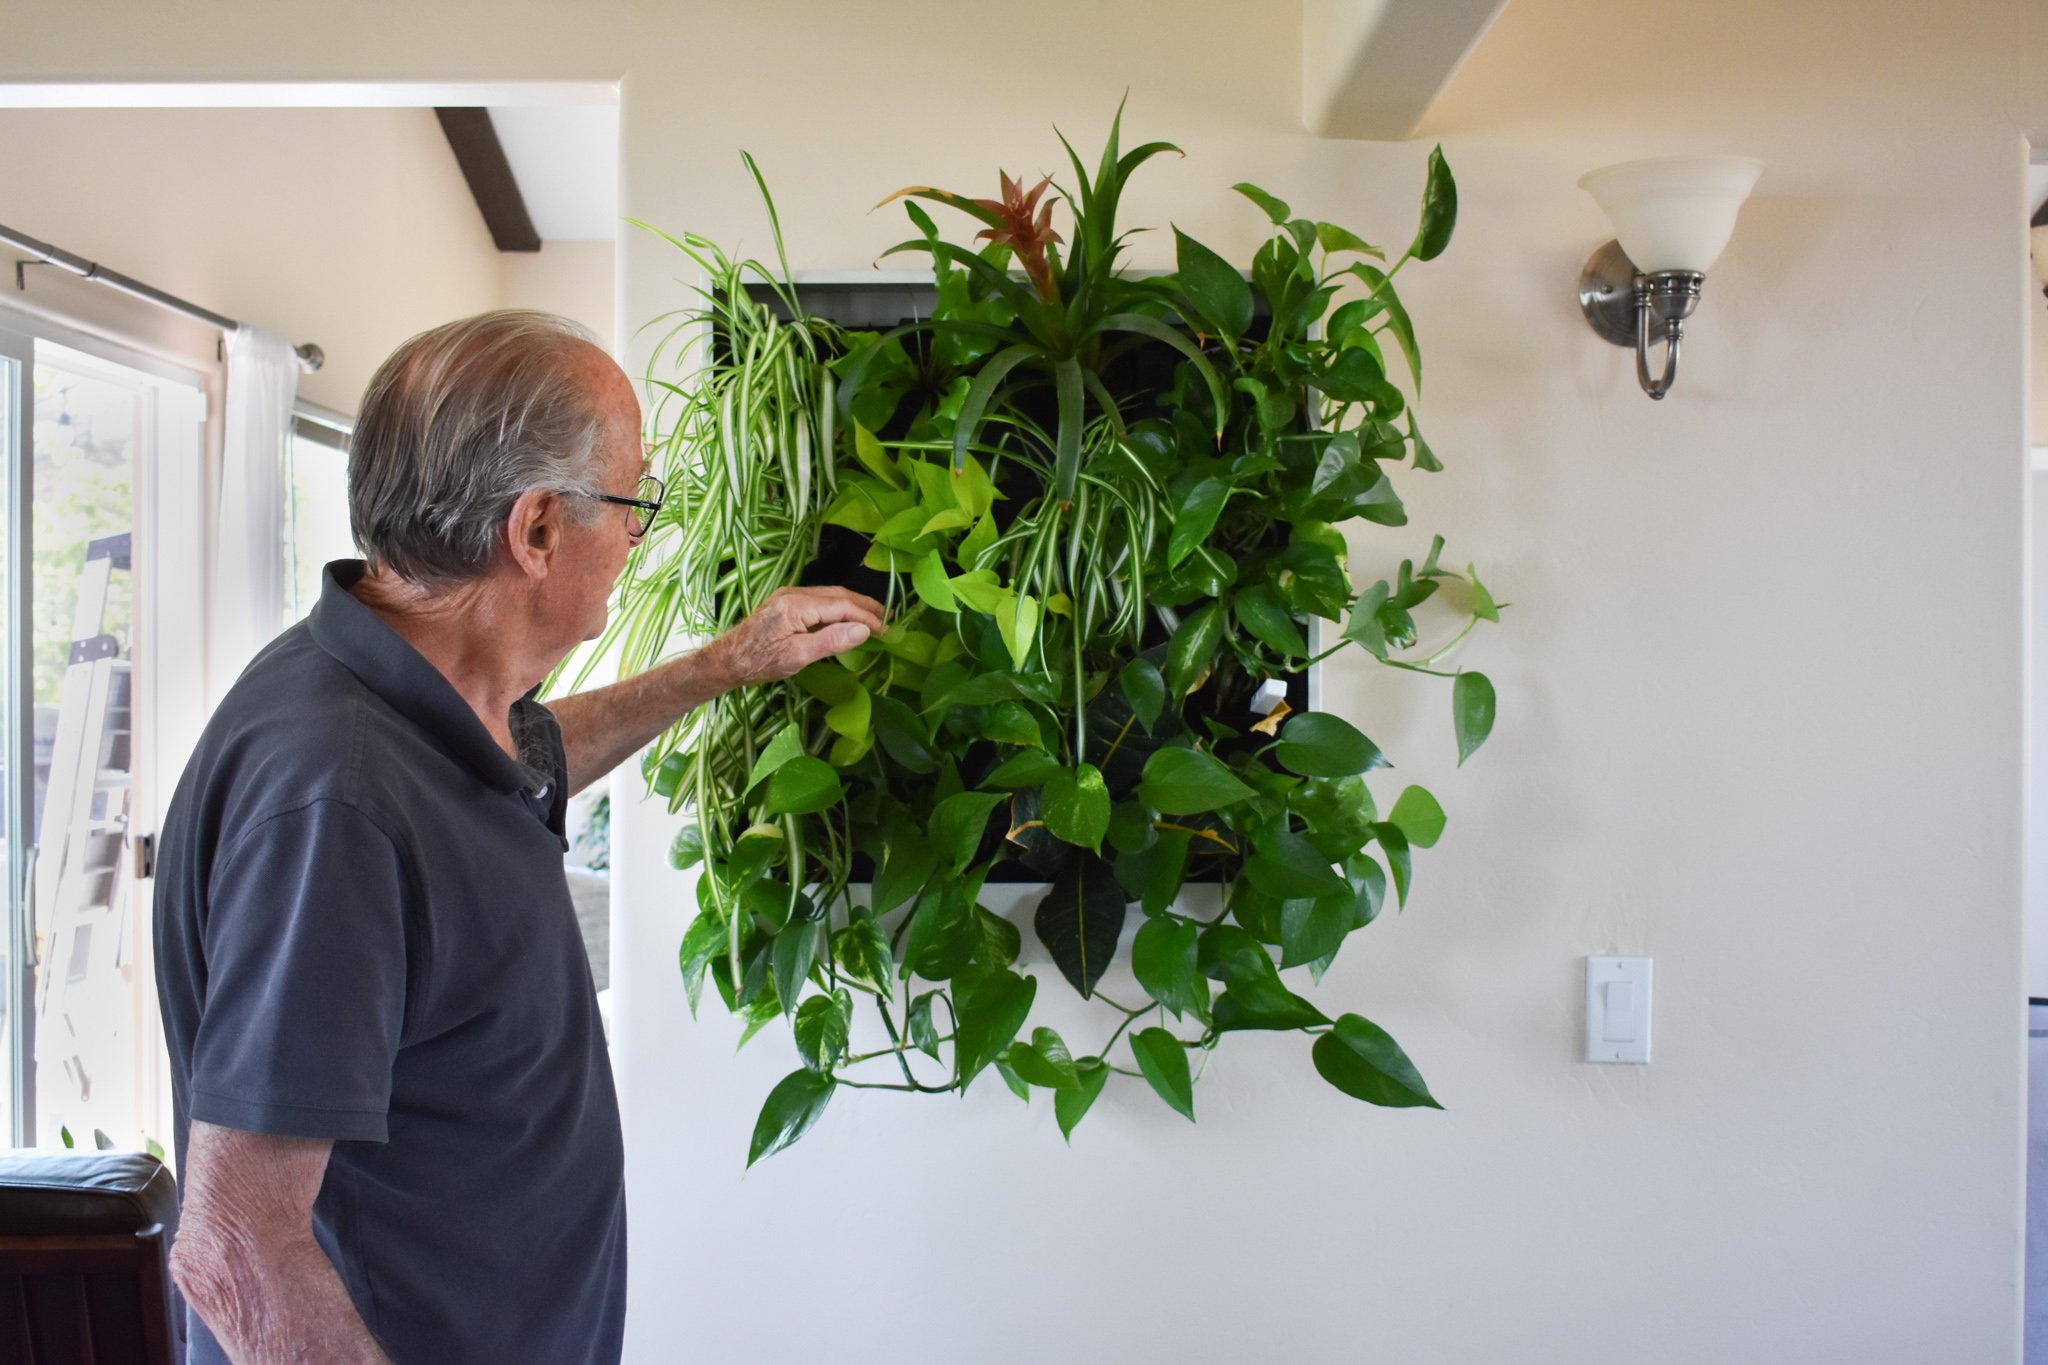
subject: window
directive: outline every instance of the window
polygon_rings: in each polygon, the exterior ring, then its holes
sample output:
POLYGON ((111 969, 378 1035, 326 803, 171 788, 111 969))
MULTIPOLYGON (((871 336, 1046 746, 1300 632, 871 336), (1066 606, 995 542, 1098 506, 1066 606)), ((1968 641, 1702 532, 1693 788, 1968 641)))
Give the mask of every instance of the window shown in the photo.
POLYGON ((0 947, 6 990, 0 1001, 0 1049, 8 1069, 3 1119, 9 1140, 20 1145, 145 1146, 167 1132, 169 1108, 150 954, 148 863, 155 818, 198 727, 187 719, 203 681, 201 619, 189 589, 157 602, 157 582, 199 583, 202 547, 204 376, 38 324, 0 321, 0 452, 8 476, 0 507, 0 613, 6 620, 5 706, 0 708, 0 796, 5 805, 6 933, 0 947))
POLYGON ((347 497, 347 451, 351 428, 345 419, 301 406, 294 423, 285 482, 284 624, 288 626, 306 617, 319 597, 322 568, 332 560, 358 557, 352 536, 347 497))

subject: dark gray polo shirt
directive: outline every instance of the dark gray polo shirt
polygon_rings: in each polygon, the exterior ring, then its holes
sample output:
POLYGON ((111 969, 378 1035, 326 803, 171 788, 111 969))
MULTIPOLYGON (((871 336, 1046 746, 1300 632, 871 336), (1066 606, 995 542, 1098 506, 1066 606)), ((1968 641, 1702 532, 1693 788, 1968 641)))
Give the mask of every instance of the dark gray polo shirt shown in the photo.
MULTIPOLYGON (((192 1119, 252 1132, 335 1139, 313 1229, 369 1328, 399 1364, 616 1362, 620 1357, 625 1285, 623 1162, 616 1099, 592 981, 562 869, 565 757, 551 713, 529 697, 516 704, 512 727, 528 747, 525 765, 507 756, 444 677, 346 589, 363 571, 359 560, 328 565, 319 605, 252 662, 209 723, 166 813, 157 873, 155 936, 159 993, 170 1054, 181 1166, 192 1119)), ((192 1361, 224 1359, 195 1316, 192 1361)))

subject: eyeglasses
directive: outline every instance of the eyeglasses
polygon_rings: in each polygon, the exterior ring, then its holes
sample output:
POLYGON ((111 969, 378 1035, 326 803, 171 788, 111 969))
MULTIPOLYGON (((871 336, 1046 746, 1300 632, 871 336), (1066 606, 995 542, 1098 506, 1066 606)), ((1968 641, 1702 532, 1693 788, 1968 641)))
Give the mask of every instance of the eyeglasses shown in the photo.
POLYGON ((583 494, 596 500, 635 509, 628 517, 629 534, 636 539, 645 536, 665 501, 665 484, 660 478, 650 475, 642 477, 637 486, 635 498, 603 493, 583 494))

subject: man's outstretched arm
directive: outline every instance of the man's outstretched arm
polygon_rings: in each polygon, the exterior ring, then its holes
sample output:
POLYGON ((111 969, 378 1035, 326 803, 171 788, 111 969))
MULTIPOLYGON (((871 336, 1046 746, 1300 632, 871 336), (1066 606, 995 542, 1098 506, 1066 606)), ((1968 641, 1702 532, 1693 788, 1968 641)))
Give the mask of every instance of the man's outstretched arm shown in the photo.
POLYGON ((698 705, 743 685, 785 679, 818 660, 850 649, 883 630, 882 605, 873 599, 838 587, 778 589, 757 611, 703 648, 660 665, 622 682, 548 703, 562 730, 571 793, 590 785, 698 705))
POLYGON ((275 1365, 316 1360, 344 1365, 389 1365, 312 1231, 312 1210, 330 1156, 331 1141, 256 1134, 194 1121, 188 1139, 180 1226, 170 1258, 171 1278, 235 1365, 275 1365))

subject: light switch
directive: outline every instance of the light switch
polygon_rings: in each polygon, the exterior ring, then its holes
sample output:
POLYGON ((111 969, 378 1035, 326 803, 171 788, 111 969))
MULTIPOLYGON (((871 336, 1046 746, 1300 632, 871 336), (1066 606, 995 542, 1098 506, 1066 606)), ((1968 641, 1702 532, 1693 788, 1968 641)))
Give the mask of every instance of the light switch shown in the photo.
POLYGON ((1647 1063, 1650 1059, 1650 1010, 1651 958, 1587 957, 1586 962, 1585 1012, 1586 1016, 1585 1059, 1592 1063, 1647 1063))

